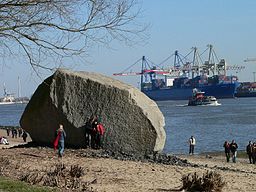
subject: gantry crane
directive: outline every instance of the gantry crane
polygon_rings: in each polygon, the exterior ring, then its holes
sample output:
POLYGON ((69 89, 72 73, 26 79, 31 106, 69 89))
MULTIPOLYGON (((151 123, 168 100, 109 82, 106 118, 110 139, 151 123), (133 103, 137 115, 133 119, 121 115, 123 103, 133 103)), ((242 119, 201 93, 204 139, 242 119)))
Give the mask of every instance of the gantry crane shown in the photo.
POLYGON ((248 58, 243 61, 245 62, 249 62, 256 61, 256 58, 248 58))

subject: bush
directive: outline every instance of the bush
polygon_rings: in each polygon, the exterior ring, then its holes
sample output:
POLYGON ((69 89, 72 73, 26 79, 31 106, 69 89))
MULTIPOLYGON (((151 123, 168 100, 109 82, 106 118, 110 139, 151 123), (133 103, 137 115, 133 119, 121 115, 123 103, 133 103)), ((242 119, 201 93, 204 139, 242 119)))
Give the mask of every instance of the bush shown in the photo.
POLYGON ((77 190, 82 189, 80 190, 88 191, 88 185, 90 184, 82 182, 80 178, 84 175, 84 171, 83 168, 78 165, 72 165, 69 170, 63 163, 56 164, 53 170, 49 170, 45 172, 38 170, 30 171, 26 173, 25 173, 21 176, 20 180, 32 184, 37 184, 45 186, 63 188, 73 190, 77 190))
POLYGON ((211 172, 207 171, 208 172, 201 177, 198 176, 196 172, 193 174, 189 174, 182 177, 182 181, 183 185, 181 189, 182 190, 193 191, 212 192, 212 191, 216 192, 220 192, 226 183, 224 181, 223 182, 221 177, 218 173, 210 171, 211 172))

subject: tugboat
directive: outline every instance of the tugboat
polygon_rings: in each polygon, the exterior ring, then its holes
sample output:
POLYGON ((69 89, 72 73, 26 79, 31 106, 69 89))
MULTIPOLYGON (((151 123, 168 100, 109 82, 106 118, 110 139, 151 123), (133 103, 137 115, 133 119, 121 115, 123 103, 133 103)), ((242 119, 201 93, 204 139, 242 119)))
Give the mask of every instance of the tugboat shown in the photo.
POLYGON ((218 103, 217 99, 213 96, 204 96, 204 93, 206 93, 198 90, 199 89, 194 88, 193 90, 192 97, 189 99, 188 106, 215 106, 222 105, 218 103))

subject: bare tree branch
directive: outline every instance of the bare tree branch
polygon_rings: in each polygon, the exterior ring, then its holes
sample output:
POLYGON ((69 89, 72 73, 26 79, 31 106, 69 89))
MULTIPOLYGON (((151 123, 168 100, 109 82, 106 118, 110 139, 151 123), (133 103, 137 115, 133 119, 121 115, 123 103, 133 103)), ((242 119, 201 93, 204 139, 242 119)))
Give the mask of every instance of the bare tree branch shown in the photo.
POLYGON ((47 67, 47 58, 55 58, 56 61, 62 61, 62 58, 78 56, 84 54, 89 50, 91 45, 97 43, 107 45, 113 40, 117 40, 126 42, 135 42, 143 37, 146 27, 138 23, 137 19, 140 12, 140 8, 137 0, 0 0, 0 48, 9 50, 16 53, 19 50, 14 45, 19 46, 26 56, 28 61, 36 71, 36 68, 51 69, 56 66, 47 67))

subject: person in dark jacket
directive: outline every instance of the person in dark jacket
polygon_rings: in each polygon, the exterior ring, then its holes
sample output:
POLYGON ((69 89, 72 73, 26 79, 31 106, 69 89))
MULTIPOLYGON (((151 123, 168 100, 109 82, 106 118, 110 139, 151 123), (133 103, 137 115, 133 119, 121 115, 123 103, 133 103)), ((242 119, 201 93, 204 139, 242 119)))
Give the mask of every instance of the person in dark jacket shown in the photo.
POLYGON ((55 150, 58 145, 58 153, 59 157, 62 157, 64 152, 64 144, 66 136, 66 134, 63 128, 63 125, 61 124, 60 123, 59 128, 56 132, 55 135, 56 136, 55 139, 54 144, 54 148, 55 150))
POLYGON ((232 154, 232 159, 233 163, 236 163, 237 151, 238 146, 236 142, 234 141, 236 140, 232 140, 232 141, 230 145, 230 149, 232 154))
POLYGON ((84 125, 85 137, 85 145, 86 149, 88 146, 90 149, 91 145, 91 142, 92 138, 91 140, 92 131, 93 127, 92 129, 92 118, 91 118, 87 120, 85 126, 84 125))
POLYGON ((225 141, 223 146, 225 151, 226 159, 228 163, 230 159, 230 145, 228 141, 225 141))
POLYGON ((246 150, 249 160, 249 161, 251 165, 253 158, 252 160, 253 146, 250 140, 249 143, 246 148, 246 150))
POLYGON ((98 119, 99 118, 95 117, 92 122, 92 126, 91 139, 91 145, 93 146, 90 146, 94 149, 98 148, 97 147, 97 131, 98 119))
POLYGON ((22 137, 24 142, 26 142, 27 137, 28 135, 26 131, 24 129, 23 132, 22 137))
POLYGON ((252 159, 254 165, 256 162, 256 143, 254 142, 252 146, 252 159))

